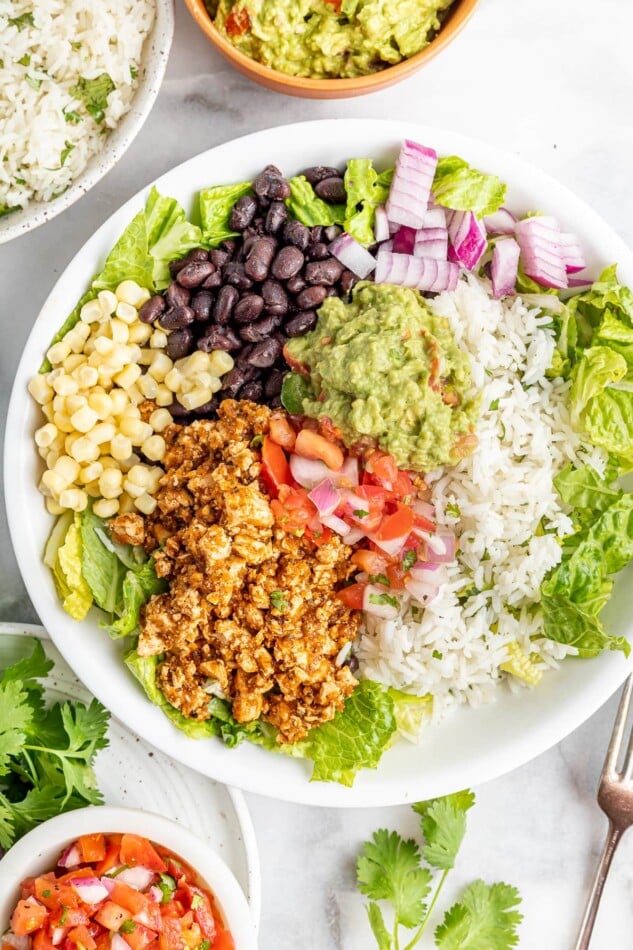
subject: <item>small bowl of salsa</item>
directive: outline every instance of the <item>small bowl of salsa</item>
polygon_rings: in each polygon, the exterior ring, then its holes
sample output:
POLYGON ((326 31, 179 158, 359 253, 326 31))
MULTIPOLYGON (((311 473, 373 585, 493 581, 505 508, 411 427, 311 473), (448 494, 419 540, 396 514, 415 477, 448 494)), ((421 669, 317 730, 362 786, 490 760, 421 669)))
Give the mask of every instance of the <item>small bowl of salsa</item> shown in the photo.
POLYGON ((76 810, 47 821, 22 838, 0 861, 0 878, 3 882, 0 897, 0 950, 256 950, 256 936, 247 902, 235 878, 220 858, 187 829, 163 817, 139 811, 105 806, 76 810))
POLYGON ((475 11, 478 0, 382 0, 186 0, 190 13, 214 47, 240 72, 262 85, 277 92, 308 98, 346 98, 377 91, 406 78, 425 65, 457 36, 475 11))

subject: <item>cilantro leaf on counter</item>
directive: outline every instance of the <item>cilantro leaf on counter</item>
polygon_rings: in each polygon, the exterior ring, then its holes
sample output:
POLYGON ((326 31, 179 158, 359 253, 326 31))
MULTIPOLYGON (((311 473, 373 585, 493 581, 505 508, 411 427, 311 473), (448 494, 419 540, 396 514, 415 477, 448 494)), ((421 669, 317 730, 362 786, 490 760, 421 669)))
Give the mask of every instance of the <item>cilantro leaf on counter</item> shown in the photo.
POLYGON ((472 883, 463 893, 460 900, 446 912, 443 922, 435 931, 436 944, 439 950, 508 950, 518 944, 517 928, 523 917, 516 909, 521 899, 517 889, 504 883, 487 884, 480 880, 472 883))
POLYGON ((366 842, 357 864, 357 876, 361 892, 374 900, 387 900, 393 905, 397 919, 405 926, 411 928, 420 924, 426 911, 424 901, 430 890, 432 876, 429 870, 420 866, 420 851, 415 841, 411 839, 405 840, 396 833, 381 829, 374 833, 370 842, 366 842))
POLYGON ((443 798, 417 803, 411 807, 421 816, 421 824, 426 843, 423 852, 425 860, 433 867, 443 870, 448 870, 454 867, 456 857, 466 831, 466 812, 474 805, 475 797, 471 791, 463 791, 443 798))

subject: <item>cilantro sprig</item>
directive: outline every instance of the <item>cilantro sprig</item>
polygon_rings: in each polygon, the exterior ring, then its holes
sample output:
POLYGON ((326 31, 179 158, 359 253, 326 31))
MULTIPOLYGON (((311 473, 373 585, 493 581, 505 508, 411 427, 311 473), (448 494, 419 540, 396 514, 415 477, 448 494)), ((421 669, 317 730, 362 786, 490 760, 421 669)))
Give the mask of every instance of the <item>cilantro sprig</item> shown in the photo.
POLYGON ((106 732, 110 715, 96 699, 88 706, 78 702, 55 703, 47 709, 44 702, 44 687, 39 681, 45 678, 53 665, 46 656, 40 641, 34 641, 31 655, 6 668, 0 675, 0 848, 7 850, 14 841, 39 823, 58 814, 91 804, 100 804, 102 800, 92 766, 97 751, 107 745, 106 732))
MULTIPOLYGON (((410 950, 419 944, 427 928, 446 879, 455 862, 466 831, 466 812, 474 805, 475 795, 466 790, 444 797, 414 804, 413 809, 420 817, 424 843, 422 847, 413 839, 404 839, 396 832, 379 829, 364 846, 357 862, 358 889, 370 900, 366 906, 369 922, 379 950, 410 950), (380 902, 391 904, 393 923, 389 928, 380 902), (400 928, 410 931, 404 937, 400 928), (441 872, 435 875, 431 869, 441 872)), ((435 946, 440 950, 508 950, 518 944, 517 928, 523 917, 517 909, 521 897, 515 887, 503 883, 487 884, 478 879, 465 889, 460 900, 447 910, 441 923, 435 929, 435 946)))

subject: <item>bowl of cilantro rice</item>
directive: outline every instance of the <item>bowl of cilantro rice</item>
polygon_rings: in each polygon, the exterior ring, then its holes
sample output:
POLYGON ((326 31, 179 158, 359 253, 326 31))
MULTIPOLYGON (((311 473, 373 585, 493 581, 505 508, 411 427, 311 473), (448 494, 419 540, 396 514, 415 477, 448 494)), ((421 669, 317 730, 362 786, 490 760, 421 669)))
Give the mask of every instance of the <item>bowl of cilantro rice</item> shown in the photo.
POLYGON ((140 130, 153 105, 164 75, 174 29, 172 0, 113 0, 97 5, 78 0, 62 4, 47 0, 33 4, 28 0, 17 0, 7 12, 0 12, 0 243, 7 242, 48 221, 79 199, 117 163, 140 130))

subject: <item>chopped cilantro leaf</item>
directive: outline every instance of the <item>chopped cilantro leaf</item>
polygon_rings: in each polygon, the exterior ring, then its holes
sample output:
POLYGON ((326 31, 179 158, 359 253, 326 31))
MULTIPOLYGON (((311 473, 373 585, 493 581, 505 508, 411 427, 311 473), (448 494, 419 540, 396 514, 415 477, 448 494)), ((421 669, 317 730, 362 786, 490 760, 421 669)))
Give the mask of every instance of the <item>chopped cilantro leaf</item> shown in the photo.
POLYGON ((250 448, 256 448, 262 445, 265 437, 261 434, 256 434, 253 438, 250 443, 250 448))
POLYGON ((60 926, 64 926, 66 924, 68 915, 68 907, 62 904, 63 911, 60 917, 59 922, 60 926))
POLYGON ((8 18, 8 24, 11 26, 15 26, 20 33, 26 26, 35 26, 33 12, 27 12, 25 13, 13 18, 8 18))
POLYGON ((203 939, 196 949, 197 950, 210 950, 210 945, 211 947, 210 940, 208 939, 203 939))
POLYGON ((200 894, 194 894, 191 901, 191 909, 194 910, 198 909, 204 906, 204 900, 200 894))
POLYGON ((119 932, 124 934, 128 934, 133 933, 136 928, 136 923, 130 917, 122 922, 119 928, 119 932))
POLYGON ((39 90, 42 84, 43 80, 35 77, 27 75, 25 78, 25 80, 30 87, 37 91, 39 90))
POLYGON ((27 53, 17 61, 17 63, 26 67, 30 66, 31 59, 30 55, 27 53))
POLYGON ((70 45, 71 47, 74 51, 78 51, 81 47, 82 45, 80 41, 70 41, 70 45))
POLYGON ((81 121, 81 117, 75 110, 64 111, 64 116, 66 123, 77 124, 81 121))
POLYGON ((357 509, 353 511, 354 515, 359 518, 364 518, 368 516, 369 512, 366 510, 361 509, 357 509))
POLYGON ((161 903, 167 903, 171 900, 176 888, 176 882, 174 878, 167 874, 161 872, 158 886, 162 893, 161 903))
POLYGON ((50 897, 52 892, 48 889, 46 889, 41 892, 42 896, 43 897, 47 898, 50 897))
POLYGON ((288 604, 286 600, 282 591, 275 590, 270 595, 270 601, 274 608, 280 611, 284 611, 288 609, 288 604))
POLYGON ((490 403, 489 410, 492 411, 497 410, 499 407, 499 399, 497 398, 490 403))
POLYGON ((130 66, 130 75, 132 80, 136 79, 138 75, 138 70, 136 66, 132 64, 130 66))
POLYGON ((432 652, 432 657, 439 660, 443 659, 443 655, 439 650, 435 649, 432 652))
POLYGON ((411 567, 415 564, 417 559, 417 553, 413 550, 408 550, 405 554, 403 558, 402 565, 404 571, 409 571, 411 567))
POLYGON ((446 506, 445 510, 447 515, 454 518, 459 518, 461 515, 461 511, 458 505, 454 503, 449 502, 446 506))
POLYGON ((389 587, 390 583, 388 577, 384 574, 381 573, 376 575, 370 575, 370 582, 380 584, 380 585, 389 587))
POLYGON ((61 151, 60 158, 60 167, 64 166, 66 160, 71 152, 75 147, 75 145, 66 140, 65 143, 65 148, 61 151))
POLYGON ((115 85, 108 73, 103 73, 93 79, 88 79, 80 77, 76 85, 69 90, 73 97, 83 102, 88 112, 98 124, 105 118, 108 96, 115 89, 115 85))
POLYGON ((369 603, 377 605, 388 605, 397 609, 399 605, 397 598, 386 594, 369 594, 369 603))

